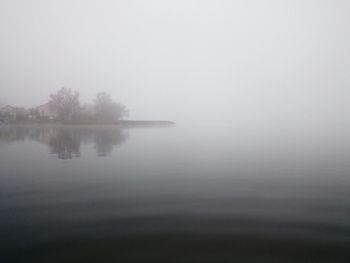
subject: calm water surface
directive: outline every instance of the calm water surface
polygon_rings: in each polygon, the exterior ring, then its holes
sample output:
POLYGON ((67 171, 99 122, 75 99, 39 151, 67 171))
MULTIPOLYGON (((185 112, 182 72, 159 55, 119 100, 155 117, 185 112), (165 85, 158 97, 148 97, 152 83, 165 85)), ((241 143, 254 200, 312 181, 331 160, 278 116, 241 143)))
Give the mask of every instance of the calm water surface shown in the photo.
POLYGON ((178 125, 173 127, 136 128, 88 127, 9 126, 0 128, 0 262, 346 262, 350 262, 350 143, 346 136, 287 135, 282 133, 269 136, 258 134, 240 133, 230 127, 191 128, 178 125))

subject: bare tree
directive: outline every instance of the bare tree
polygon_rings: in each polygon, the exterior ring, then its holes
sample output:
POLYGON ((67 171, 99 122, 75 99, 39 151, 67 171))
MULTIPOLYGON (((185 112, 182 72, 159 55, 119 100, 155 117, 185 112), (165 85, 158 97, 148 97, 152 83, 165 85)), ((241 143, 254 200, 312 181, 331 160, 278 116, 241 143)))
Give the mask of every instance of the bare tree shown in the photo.
POLYGON ((56 94, 51 94, 50 97, 49 105, 51 110, 57 113, 58 118, 61 120, 70 120, 78 113, 80 106, 79 97, 79 93, 70 89, 62 87, 56 94))
POLYGON ((109 94, 105 93, 98 93, 96 96, 94 103, 96 117, 101 120, 110 121, 114 121, 123 118, 124 116, 128 115, 128 111, 125 106, 119 103, 114 102, 109 94))

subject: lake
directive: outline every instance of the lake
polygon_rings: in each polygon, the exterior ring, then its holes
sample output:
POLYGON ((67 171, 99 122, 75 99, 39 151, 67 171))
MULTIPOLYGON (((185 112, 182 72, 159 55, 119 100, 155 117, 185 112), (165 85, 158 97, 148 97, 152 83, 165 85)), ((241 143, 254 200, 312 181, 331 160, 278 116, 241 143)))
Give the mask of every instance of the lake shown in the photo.
POLYGON ((167 127, 130 128, 77 126, 8 126, 0 128, 0 262, 287 262, 350 262, 350 143, 347 135, 282 133, 268 134, 250 133, 230 127, 212 126, 190 127, 179 124, 167 127))

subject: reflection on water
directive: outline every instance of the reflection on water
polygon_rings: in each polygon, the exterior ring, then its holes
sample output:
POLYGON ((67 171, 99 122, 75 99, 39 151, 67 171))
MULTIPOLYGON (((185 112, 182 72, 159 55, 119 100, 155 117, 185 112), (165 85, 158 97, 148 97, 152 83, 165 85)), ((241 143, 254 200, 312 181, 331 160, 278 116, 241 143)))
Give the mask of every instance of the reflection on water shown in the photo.
POLYGON ((125 129, 94 127, 8 127, 0 131, 0 222, 0 263, 84 262, 226 262, 341 263, 350 263, 350 142, 340 137, 319 140, 313 136, 302 141, 277 140, 276 136, 270 141, 241 140, 232 130, 219 129, 219 134, 214 132, 216 127, 201 130, 175 127, 167 129, 125 129), (130 141, 116 151, 112 151, 130 137, 130 141), (55 158, 47 158, 50 152, 55 158), (72 160, 63 162, 57 158, 72 160), (111 156, 104 159, 98 156, 111 156))
POLYGON ((49 137, 48 142, 52 153, 57 155, 59 159, 70 159, 80 157, 81 134, 70 130, 59 129, 61 130, 57 130, 56 134, 49 137))
POLYGON ((98 156, 103 157, 109 156, 114 148, 124 143, 129 137, 128 131, 124 129, 112 127, 96 127, 92 126, 84 127, 74 126, 70 127, 40 126, 31 126, 7 126, 0 129, 0 141, 9 143, 19 141, 23 141, 27 139, 36 141, 48 145, 52 154, 56 155, 60 159, 66 159, 79 158, 81 155, 81 144, 94 144, 94 147, 98 156))

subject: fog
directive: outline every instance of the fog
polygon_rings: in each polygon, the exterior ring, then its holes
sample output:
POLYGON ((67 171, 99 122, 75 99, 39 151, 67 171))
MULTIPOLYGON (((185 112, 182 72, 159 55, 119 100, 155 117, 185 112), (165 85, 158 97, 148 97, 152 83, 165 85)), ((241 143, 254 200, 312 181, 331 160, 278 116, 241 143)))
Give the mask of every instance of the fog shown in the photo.
POLYGON ((350 2, 345 0, 324 1, 312 0, 267 1, 251 0, 230 1, 156 0, 151 1, 73 0, 46 1, 2 0, 0 6, 0 99, 4 103, 29 107, 45 103, 49 95, 64 86, 81 92, 81 101, 91 101, 97 92, 102 91, 112 94, 114 99, 126 105, 130 110, 130 119, 163 119, 183 123, 228 123, 241 126, 272 130, 278 128, 319 131, 326 128, 340 130, 349 129, 350 41, 350 2))
POLYGON ((350 0, 344 0, 50 0, 0 0, 0 262, 219 262, 348 263, 350 256, 350 16, 350 0))

